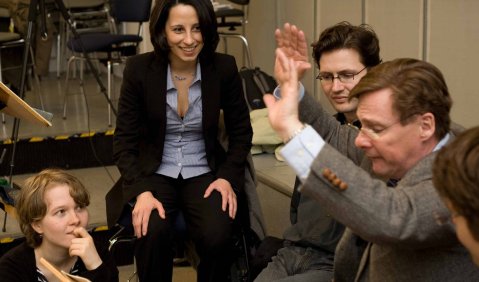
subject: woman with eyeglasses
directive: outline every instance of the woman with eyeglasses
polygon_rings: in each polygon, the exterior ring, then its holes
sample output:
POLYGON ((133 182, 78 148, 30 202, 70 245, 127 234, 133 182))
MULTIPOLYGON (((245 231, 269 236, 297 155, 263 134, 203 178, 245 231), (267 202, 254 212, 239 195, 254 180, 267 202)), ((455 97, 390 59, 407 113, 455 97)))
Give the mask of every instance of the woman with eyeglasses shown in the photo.
POLYGON ((91 235, 86 230, 89 216, 87 208, 90 202, 89 193, 78 179, 64 171, 55 169, 47 169, 27 179, 25 184, 20 191, 15 204, 17 211, 20 227, 25 236, 26 241, 3 255, 0 260, 0 281, 34 281, 45 282, 60 281, 53 271, 41 261, 45 260, 59 271, 100 282, 118 281, 118 271, 112 258, 107 249, 103 250, 96 246, 91 235))

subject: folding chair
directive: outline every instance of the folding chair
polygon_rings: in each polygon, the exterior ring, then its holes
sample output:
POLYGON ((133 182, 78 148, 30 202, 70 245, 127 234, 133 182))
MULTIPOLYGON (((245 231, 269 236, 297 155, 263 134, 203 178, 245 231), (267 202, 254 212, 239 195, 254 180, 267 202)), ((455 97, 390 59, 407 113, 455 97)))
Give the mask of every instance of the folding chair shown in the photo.
MULTIPOLYGON (((83 51, 88 54, 103 53, 108 57, 105 59, 108 70, 108 99, 111 99, 111 94, 113 86, 113 81, 112 76, 113 72, 112 65, 119 64, 126 62, 126 57, 136 54, 139 43, 143 40, 141 32, 143 23, 149 20, 151 4, 151 0, 112 0, 110 14, 114 22, 111 33, 92 33, 80 34, 77 38, 73 38, 67 42, 67 46, 73 53, 68 62, 64 97, 63 114, 63 118, 66 119, 66 111, 68 90, 69 74, 72 62, 76 60, 84 60, 83 51), (135 34, 119 34, 116 28, 117 24, 131 22, 138 23, 138 32, 135 34)), ((108 106, 108 125, 112 126, 110 104, 108 106)))

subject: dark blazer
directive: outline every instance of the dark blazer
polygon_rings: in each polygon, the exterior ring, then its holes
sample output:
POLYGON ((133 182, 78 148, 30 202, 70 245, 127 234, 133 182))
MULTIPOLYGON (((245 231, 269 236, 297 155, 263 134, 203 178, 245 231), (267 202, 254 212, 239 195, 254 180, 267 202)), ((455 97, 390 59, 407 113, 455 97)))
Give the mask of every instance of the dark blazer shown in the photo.
MULTIPOLYGON (((166 94, 167 62, 158 58, 153 52, 133 56, 128 60, 124 71, 113 148, 114 157, 121 174, 121 179, 106 196, 107 214, 107 219, 110 226, 114 225, 119 217, 126 203, 144 191, 151 191, 155 188, 150 185, 149 176, 153 175, 161 163, 166 126, 166 94)), ((228 55, 216 53, 211 60, 200 59, 201 70, 202 114, 203 131, 208 164, 217 177, 228 180, 237 193, 242 190, 244 183, 244 172, 246 158, 251 148, 252 132, 247 105, 244 99, 241 80, 234 57, 228 55), (227 153, 221 146, 218 139, 218 127, 220 119, 220 110, 223 110, 225 129, 229 138, 227 153)))
MULTIPOLYGON (((305 95, 300 106, 301 120, 312 125, 328 143, 321 150, 311 166, 311 171, 303 185, 301 192, 314 198, 337 220, 347 226, 346 230, 337 247, 334 265, 336 281, 479 281, 479 269, 473 263, 467 251, 458 241, 452 223, 442 221, 451 215, 432 184, 432 165, 436 152, 429 154, 408 171, 395 188, 387 187, 384 181, 373 178, 370 173, 370 162, 354 144, 358 131, 339 124, 335 119, 325 112, 313 97, 305 95), (326 173, 325 168, 333 172, 337 178, 349 186, 342 190, 332 184, 330 174, 326 173), (359 238, 367 240, 367 245, 361 244, 359 238)), ((454 133, 450 132, 453 139, 454 133)))

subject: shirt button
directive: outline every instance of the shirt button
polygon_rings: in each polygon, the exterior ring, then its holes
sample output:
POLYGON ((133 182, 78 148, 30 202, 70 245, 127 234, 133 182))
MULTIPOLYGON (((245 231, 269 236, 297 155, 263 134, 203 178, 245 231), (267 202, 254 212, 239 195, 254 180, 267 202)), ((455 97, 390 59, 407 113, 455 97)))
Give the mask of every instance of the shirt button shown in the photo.
POLYGON ((181 166, 183 164, 179 163, 178 162, 178 166, 181 166))

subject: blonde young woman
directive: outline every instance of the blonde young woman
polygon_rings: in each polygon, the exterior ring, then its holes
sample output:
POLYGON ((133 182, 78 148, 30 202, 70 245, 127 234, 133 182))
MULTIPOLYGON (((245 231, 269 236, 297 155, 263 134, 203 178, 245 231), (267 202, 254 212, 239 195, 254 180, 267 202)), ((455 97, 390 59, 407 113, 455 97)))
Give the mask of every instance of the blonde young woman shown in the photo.
POLYGON ((47 169, 28 179, 20 192, 16 201, 16 206, 21 229, 25 236, 26 241, 3 255, 0 260, 0 277, 2 281, 35 281, 46 282, 59 281, 57 277, 39 261, 42 257, 59 270, 95 281, 101 282, 118 281, 118 271, 113 260, 108 254, 108 250, 98 251, 92 238, 85 228, 88 223, 89 216, 87 208, 90 202, 89 193, 78 179, 62 170, 47 169))

